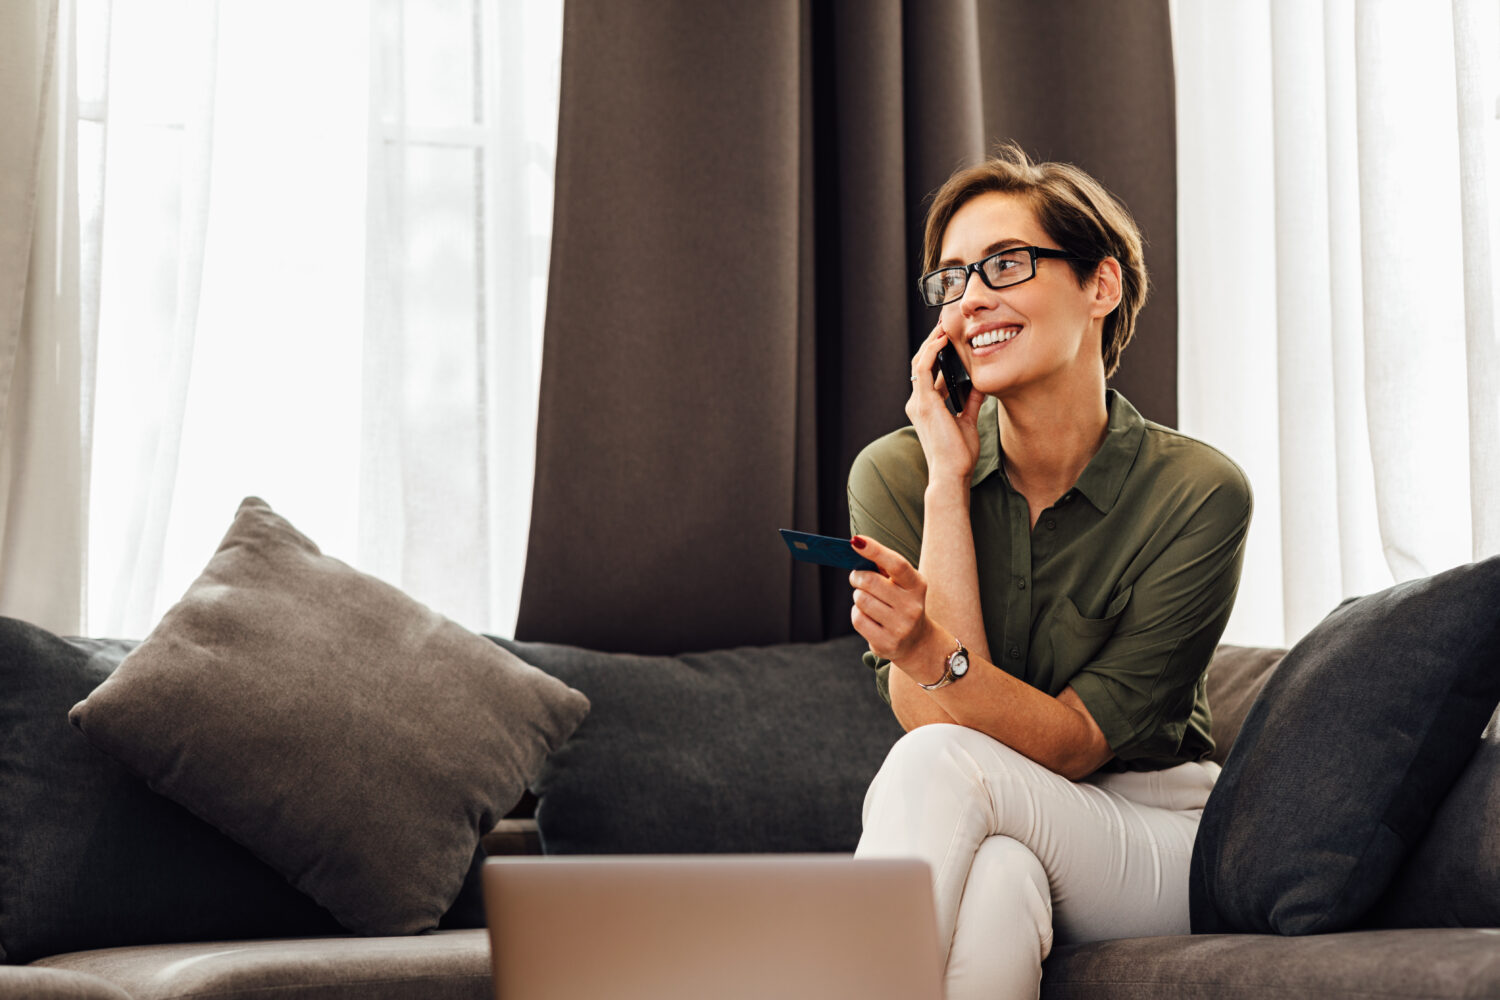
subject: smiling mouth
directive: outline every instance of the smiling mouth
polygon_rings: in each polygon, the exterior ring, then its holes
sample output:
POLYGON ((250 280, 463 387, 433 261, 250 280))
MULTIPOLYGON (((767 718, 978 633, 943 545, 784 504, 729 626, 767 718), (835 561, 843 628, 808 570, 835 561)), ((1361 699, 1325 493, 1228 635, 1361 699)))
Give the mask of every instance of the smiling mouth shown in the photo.
POLYGON ((1021 332, 1021 328, 1017 327, 997 329, 979 334, 969 341, 970 347, 976 349, 1004 343, 1012 339, 1021 332))

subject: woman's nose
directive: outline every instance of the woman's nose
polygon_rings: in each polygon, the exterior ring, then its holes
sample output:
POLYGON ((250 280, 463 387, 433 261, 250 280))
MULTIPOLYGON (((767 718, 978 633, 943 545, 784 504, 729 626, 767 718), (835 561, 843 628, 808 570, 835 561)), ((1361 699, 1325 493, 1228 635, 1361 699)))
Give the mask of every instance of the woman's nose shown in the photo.
POLYGON ((978 273, 971 271, 967 276, 967 280, 963 294, 959 302, 963 315, 968 316, 981 309, 989 307, 993 302, 993 292, 978 273))

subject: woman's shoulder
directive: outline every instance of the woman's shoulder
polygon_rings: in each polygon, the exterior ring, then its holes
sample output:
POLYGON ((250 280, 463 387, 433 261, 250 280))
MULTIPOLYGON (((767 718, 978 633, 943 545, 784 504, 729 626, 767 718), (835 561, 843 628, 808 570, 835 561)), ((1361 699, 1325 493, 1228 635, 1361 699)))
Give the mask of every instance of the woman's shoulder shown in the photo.
POLYGON ((1141 469, 1160 487, 1170 484, 1195 493, 1214 496, 1221 505, 1249 508, 1254 500, 1251 485, 1245 471, 1231 458, 1213 445, 1178 430, 1146 420, 1146 430, 1140 457, 1142 461, 1141 469))
POLYGON ((906 426, 877 438, 862 449, 852 463, 849 478, 850 492, 864 493, 867 488, 876 487, 886 491, 907 492, 914 488, 918 496, 925 490, 927 477, 926 460, 914 427, 906 426))

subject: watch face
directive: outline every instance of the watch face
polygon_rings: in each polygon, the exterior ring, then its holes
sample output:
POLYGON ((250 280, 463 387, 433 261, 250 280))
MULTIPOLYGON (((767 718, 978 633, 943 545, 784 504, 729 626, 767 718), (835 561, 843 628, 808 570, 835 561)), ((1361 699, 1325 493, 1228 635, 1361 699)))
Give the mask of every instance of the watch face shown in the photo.
POLYGON ((951 671, 955 678, 963 676, 967 671, 969 665, 967 656, 965 652, 958 651, 951 655, 949 661, 949 666, 951 671))

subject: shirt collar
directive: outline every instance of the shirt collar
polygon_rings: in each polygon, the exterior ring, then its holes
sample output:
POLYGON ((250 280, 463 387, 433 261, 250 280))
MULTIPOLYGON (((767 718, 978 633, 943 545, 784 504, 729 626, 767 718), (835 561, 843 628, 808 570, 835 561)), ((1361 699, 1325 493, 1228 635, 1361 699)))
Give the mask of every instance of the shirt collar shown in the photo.
POLYGON ((979 448, 971 478, 971 488, 1000 470, 1000 450, 998 427, 998 402, 996 397, 990 396, 983 401, 978 418, 979 440, 979 448))
MULTIPOLYGON (((1101 513, 1107 514, 1117 500, 1144 438, 1145 420, 1117 390, 1107 389, 1106 396, 1108 427, 1104 441, 1076 481, 1074 489, 1085 496, 1101 513)), ((991 396, 983 402, 979 417, 980 446, 971 481, 971 486, 976 486, 987 477, 1000 471, 1002 451, 999 438, 997 399, 991 396)))

